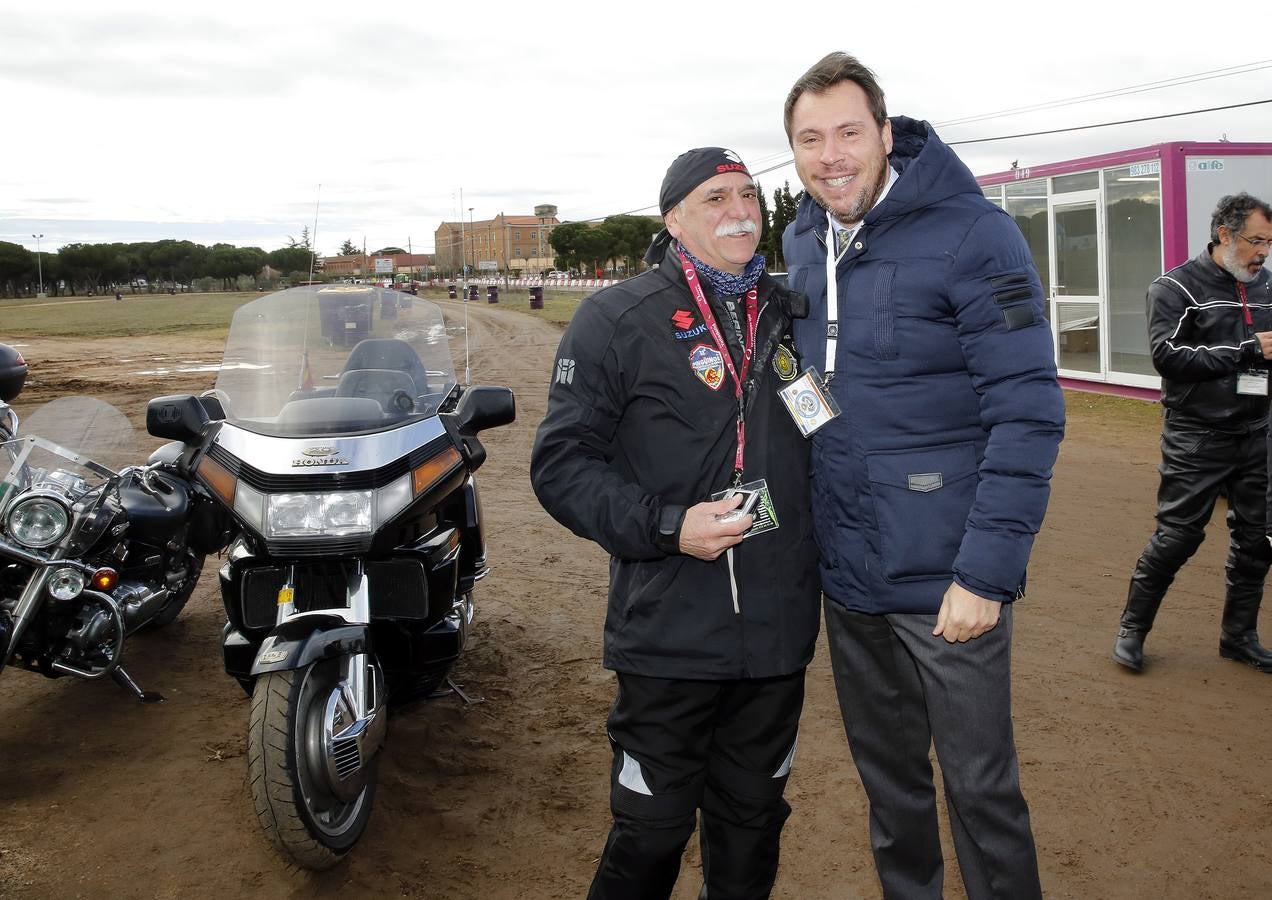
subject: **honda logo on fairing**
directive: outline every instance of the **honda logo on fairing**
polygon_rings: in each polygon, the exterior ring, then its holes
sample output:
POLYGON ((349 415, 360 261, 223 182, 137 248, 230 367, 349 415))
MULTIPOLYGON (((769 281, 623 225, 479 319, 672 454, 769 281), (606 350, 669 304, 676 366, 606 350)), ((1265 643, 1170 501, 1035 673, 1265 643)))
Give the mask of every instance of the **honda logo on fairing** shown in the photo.
POLYGON ((302 450, 303 457, 295 459, 292 464, 293 467, 315 467, 349 465, 348 460, 336 455, 338 452, 337 448, 321 446, 306 448, 302 450))
POLYGON ((305 457, 294 459, 292 463, 292 467, 324 467, 349 465, 349 461, 343 458, 331 456, 318 458, 310 457, 305 457))

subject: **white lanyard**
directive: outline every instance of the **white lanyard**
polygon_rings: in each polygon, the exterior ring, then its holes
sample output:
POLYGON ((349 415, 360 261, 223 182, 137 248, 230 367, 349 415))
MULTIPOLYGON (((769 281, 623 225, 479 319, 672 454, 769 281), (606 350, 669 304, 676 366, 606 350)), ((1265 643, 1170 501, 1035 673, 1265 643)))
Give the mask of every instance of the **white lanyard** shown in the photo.
POLYGON ((825 365, 823 371, 823 381, 828 382, 834 374, 838 331, 838 305, 839 301, 837 289, 836 270, 838 261, 860 229, 860 221, 849 231, 840 249, 836 236, 836 222, 827 211, 826 254, 826 296, 827 332, 825 365))

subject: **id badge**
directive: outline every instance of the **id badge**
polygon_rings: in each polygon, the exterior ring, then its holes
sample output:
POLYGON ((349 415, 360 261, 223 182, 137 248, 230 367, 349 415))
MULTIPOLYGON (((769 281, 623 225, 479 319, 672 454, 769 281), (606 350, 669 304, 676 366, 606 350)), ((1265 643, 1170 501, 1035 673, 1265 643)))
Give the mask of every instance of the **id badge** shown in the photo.
POLYGON ((1238 373, 1237 384, 1237 393, 1241 395, 1268 396, 1268 371, 1256 370, 1246 370, 1238 373))
POLYGON ((750 513, 754 518, 753 524, 743 535, 744 539, 754 535, 777 529, 779 525, 765 478, 736 486, 711 495, 712 500, 726 499, 736 494, 743 494, 743 502, 739 507, 720 516, 719 521, 724 522, 734 521, 750 513))
POLYGON ((815 367, 809 366, 797 380, 779 391, 779 395, 803 436, 808 437, 828 422, 840 414, 840 409, 819 375, 815 367))

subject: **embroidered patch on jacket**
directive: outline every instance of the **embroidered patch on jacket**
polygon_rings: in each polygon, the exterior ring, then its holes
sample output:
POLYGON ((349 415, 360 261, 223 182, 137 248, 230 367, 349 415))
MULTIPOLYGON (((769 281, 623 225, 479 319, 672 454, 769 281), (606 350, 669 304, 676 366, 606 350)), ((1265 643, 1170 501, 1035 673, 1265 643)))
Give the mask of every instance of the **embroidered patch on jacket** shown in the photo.
POLYGON ((686 310, 679 310, 669 319, 676 328, 674 335, 675 339, 683 341, 697 338, 707 333, 707 326, 703 323, 693 324, 695 320, 694 314, 686 310))
POLYGON ((671 323, 679 330, 687 330, 694 322, 694 315, 691 311, 683 309, 678 309, 670 318, 671 323))
POLYGON ((719 350, 704 344, 698 344, 692 350, 689 359, 694 372, 701 381, 713 390, 718 390, 723 383, 724 373, 723 357, 719 350))
POLYGON ((784 381, 792 381, 798 373, 794 356, 786 346, 779 343, 774 354, 773 367, 777 375, 784 381))

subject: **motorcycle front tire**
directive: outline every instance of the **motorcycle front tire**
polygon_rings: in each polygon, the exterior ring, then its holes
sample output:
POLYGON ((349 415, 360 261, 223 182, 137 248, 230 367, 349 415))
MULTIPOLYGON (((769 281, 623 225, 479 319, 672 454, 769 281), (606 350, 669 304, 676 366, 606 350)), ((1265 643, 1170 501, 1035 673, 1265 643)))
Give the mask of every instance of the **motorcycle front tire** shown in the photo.
POLYGON ((256 814, 267 837, 291 862, 305 869, 320 870, 335 866, 362 835, 371 814, 377 779, 378 754, 367 763, 367 782, 354 800, 344 803, 324 789, 324 774, 312 770, 305 748, 319 724, 327 698, 339 680, 339 659, 320 660, 300 669, 258 675, 253 693, 248 736, 249 785, 256 814))

